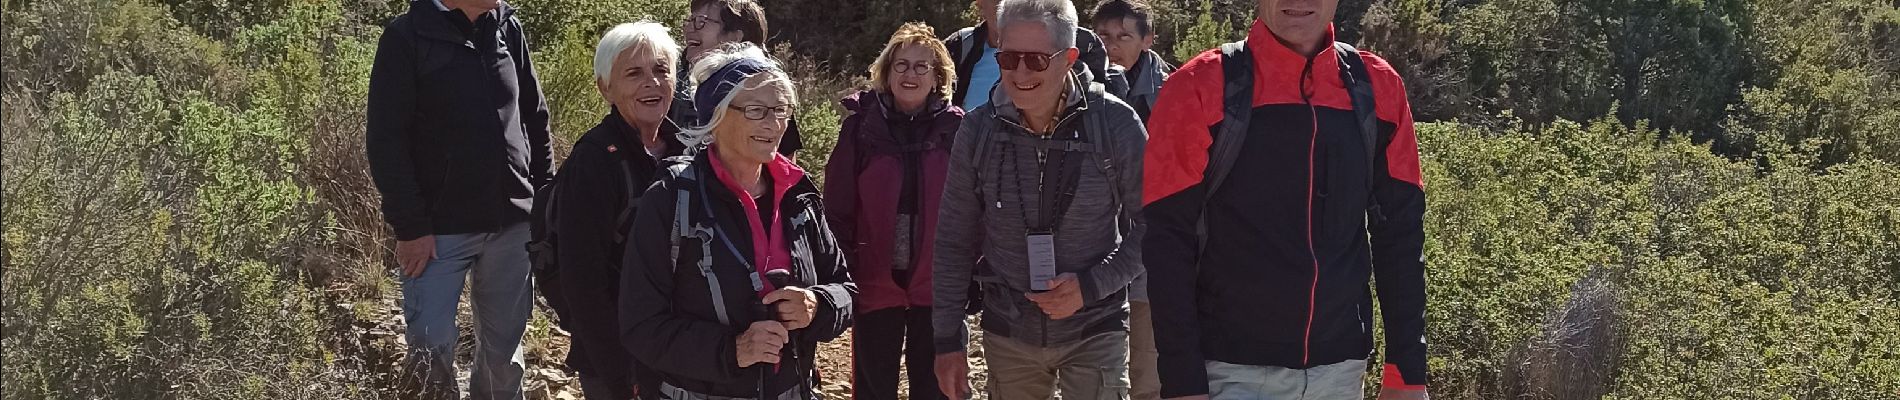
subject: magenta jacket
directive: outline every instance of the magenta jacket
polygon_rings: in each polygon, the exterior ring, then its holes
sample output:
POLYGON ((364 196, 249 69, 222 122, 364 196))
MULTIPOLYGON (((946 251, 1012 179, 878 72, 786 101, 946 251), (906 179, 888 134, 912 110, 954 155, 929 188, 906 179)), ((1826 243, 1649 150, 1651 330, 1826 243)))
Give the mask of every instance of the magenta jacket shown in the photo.
POLYGON ((903 306, 929 308, 932 303, 931 264, 938 206, 946 176, 952 140, 965 112, 941 99, 934 99, 917 116, 906 115, 889 104, 888 94, 867 90, 846 96, 839 103, 850 114, 843 120, 836 147, 825 168, 824 191, 827 213, 860 290, 858 313, 903 306), (898 215, 907 196, 915 203, 915 228, 912 235, 911 273, 907 287, 898 285, 892 270, 898 215), (905 195, 906 180, 914 180, 913 193, 905 195))

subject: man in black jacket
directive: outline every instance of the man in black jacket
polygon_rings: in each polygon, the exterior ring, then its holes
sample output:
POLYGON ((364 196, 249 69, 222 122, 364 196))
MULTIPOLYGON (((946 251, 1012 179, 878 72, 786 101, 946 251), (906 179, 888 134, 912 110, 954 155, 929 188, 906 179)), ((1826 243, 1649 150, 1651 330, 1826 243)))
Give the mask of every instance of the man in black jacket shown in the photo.
POLYGON ((548 112, 532 66, 523 31, 512 7, 497 0, 419 0, 385 27, 372 69, 367 114, 367 153, 373 179, 382 197, 382 213, 397 237, 396 256, 401 267, 410 373, 428 397, 459 397, 453 362, 458 333, 455 321, 464 280, 473 273, 472 299, 478 343, 469 387, 473 399, 520 399, 523 370, 519 344, 530 312, 529 265, 525 246, 530 236, 527 221, 535 188, 552 179, 548 112))
POLYGON ((562 326, 571 332, 573 341, 566 364, 579 373, 583 390, 589 399, 631 400, 636 393, 634 359, 619 342, 620 328, 617 311, 622 258, 637 196, 645 191, 661 168, 661 160, 685 151, 677 137, 680 129, 665 117, 671 105, 679 47, 663 25, 650 22, 618 25, 602 36, 595 54, 594 73, 598 88, 613 108, 600 123, 581 137, 561 166, 554 197, 554 225, 558 235, 558 299, 550 299, 560 313, 562 326))
POLYGON ((1426 286, 1423 218, 1426 208, 1417 139, 1401 76, 1382 58, 1335 42, 1332 24, 1337 0, 1300 1, 1262 0, 1245 42, 1200 53, 1169 77, 1154 106, 1144 164, 1145 264, 1148 268, 1162 398, 1175 399, 1365 399, 1364 378, 1373 359, 1375 323, 1383 323, 1382 359, 1380 399, 1427 399, 1426 286))

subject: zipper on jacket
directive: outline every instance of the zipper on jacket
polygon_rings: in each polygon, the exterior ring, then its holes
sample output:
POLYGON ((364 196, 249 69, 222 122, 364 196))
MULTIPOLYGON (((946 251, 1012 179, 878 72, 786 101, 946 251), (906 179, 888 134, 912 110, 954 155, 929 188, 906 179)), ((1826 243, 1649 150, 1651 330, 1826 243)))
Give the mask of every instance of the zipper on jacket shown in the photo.
POLYGON ((1312 75, 1313 63, 1317 56, 1307 58, 1300 79, 1300 94, 1303 102, 1308 108, 1311 121, 1311 135, 1309 141, 1308 168, 1308 186, 1306 214, 1306 226, 1307 246, 1312 264, 1312 277, 1309 292, 1308 317, 1304 332, 1302 344, 1302 366, 1310 366, 1311 344, 1311 333, 1316 314, 1316 295, 1319 276, 1319 261, 1317 257, 1313 234, 1314 206, 1313 201, 1316 182, 1315 159, 1317 140, 1319 129, 1317 118, 1317 111, 1308 92, 1308 80, 1312 75))

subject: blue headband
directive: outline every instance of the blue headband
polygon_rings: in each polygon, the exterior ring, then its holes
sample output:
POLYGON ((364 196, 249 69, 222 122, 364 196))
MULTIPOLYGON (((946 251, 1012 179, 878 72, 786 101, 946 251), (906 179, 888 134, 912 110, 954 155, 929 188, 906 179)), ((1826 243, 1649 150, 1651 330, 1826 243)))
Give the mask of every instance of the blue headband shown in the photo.
POLYGON ((743 81, 768 69, 765 61, 757 58, 746 57, 729 62, 716 71, 696 88, 693 98, 694 111, 697 116, 696 127, 704 127, 710 123, 715 115, 722 110, 716 110, 720 102, 740 86, 743 81))

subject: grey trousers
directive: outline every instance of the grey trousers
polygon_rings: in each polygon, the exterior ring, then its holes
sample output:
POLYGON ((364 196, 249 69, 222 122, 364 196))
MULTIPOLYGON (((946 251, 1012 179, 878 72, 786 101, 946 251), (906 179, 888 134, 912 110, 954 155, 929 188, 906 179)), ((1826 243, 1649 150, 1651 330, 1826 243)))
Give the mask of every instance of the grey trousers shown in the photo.
POLYGON ((1364 377, 1367 365, 1365 360, 1349 360, 1344 362, 1317 366, 1306 369, 1293 369, 1271 366, 1238 365, 1212 361, 1205 362, 1209 385, 1209 400, 1355 400, 1365 398, 1364 377))
POLYGON ((455 359, 459 331, 455 321, 465 282, 472 281, 470 296, 475 325, 476 346, 469 386, 469 398, 475 400, 522 400, 524 365, 520 345, 531 312, 532 300, 529 277, 530 266, 525 246, 529 239, 528 223, 514 223, 494 233, 435 235, 436 253, 420 277, 402 277, 403 309, 409 352, 407 356, 410 379, 421 384, 423 398, 461 399, 457 385, 455 359))
POLYGON ((1059 387, 1061 400, 1122 400, 1128 397, 1128 334, 1124 332, 1107 332, 1064 346, 1042 347, 995 335, 985 335, 983 339, 983 353, 989 369, 988 398, 999 400, 1055 399, 1059 387))

